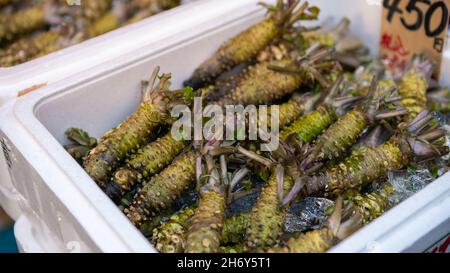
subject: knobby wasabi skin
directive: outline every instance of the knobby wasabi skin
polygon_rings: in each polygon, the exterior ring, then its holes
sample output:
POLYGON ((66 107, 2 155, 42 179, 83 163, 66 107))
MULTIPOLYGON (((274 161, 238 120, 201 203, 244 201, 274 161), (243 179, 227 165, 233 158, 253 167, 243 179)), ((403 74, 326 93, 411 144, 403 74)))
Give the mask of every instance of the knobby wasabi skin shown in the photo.
POLYGON ((363 131, 369 124, 367 116, 362 109, 354 109, 336 120, 317 140, 314 148, 316 153, 315 160, 320 161, 327 159, 338 158, 350 148, 356 141, 363 131))
POLYGON ((221 99, 217 101, 217 104, 222 106, 238 104, 249 105, 249 104, 258 105, 266 104, 270 102, 283 97, 294 92, 301 84, 311 78, 308 74, 306 70, 302 73, 292 74, 278 72, 269 68, 270 65, 285 67, 297 68, 298 66, 295 61, 288 59, 282 59, 284 60, 259 63, 249 68, 244 72, 246 73, 240 81, 238 85, 221 99))
POLYGON ((289 137, 293 136, 302 143, 311 143, 326 129, 337 120, 337 109, 333 106, 331 104, 329 100, 335 96, 342 82, 343 77, 338 77, 331 88, 327 92, 326 94, 321 94, 318 100, 308 103, 314 107, 320 101, 320 105, 316 107, 314 111, 311 112, 312 108, 307 107, 305 115, 299 117, 287 127, 283 128, 280 134, 280 140, 286 141, 289 137))
POLYGON ((223 245, 236 244, 240 243, 244 240, 245 232, 249 222, 250 218, 250 213, 243 213, 241 214, 235 215, 225 219, 225 223, 222 229, 221 234, 221 244, 223 245))
MULTIPOLYGON (((180 92, 169 92, 168 88, 170 84, 170 74, 163 74, 160 78, 159 84, 155 87, 151 86, 147 89, 137 110, 124 121, 115 128, 111 130, 102 137, 96 147, 89 153, 84 162, 84 167, 86 171, 102 189, 105 189, 110 180, 110 175, 115 168, 123 161, 143 145, 151 137, 156 133, 160 126, 166 121, 168 109, 173 102, 181 96, 180 92)), ((155 81, 159 70, 155 69, 151 82, 152 86, 155 81)))
POLYGON ((384 183, 380 189, 369 192, 365 194, 358 194, 349 198, 348 198, 355 206, 355 207, 363 217, 363 223, 367 224, 371 222, 380 216, 385 212, 389 205, 389 196, 393 194, 394 190, 393 186, 388 183, 384 183))
POLYGON ((280 139, 285 140, 291 135, 295 135, 298 139, 304 143, 310 143, 316 139, 324 130, 334 123, 337 117, 334 111, 325 106, 319 106, 316 110, 309 113, 305 115, 300 117, 287 127, 280 132, 280 139))
POLYGON ((376 97, 374 94, 378 88, 378 84, 373 80, 369 93, 366 104, 353 109, 337 119, 338 120, 328 128, 318 137, 314 146, 301 164, 303 170, 307 170, 312 167, 316 163, 336 159, 344 155, 356 142, 365 129, 374 124, 375 124, 376 120, 385 117, 393 117, 402 115, 406 113, 406 111, 402 109, 398 110, 389 110, 389 112, 381 112, 381 109, 386 109, 389 105, 380 101, 382 97, 376 97))
MULTIPOLYGON (((310 112, 318 98, 318 95, 307 94, 301 95, 295 92, 288 101, 279 105, 278 127, 282 130, 283 129, 300 117, 306 112, 310 112)), ((267 126, 267 128, 271 128, 272 117, 271 112, 272 107, 268 107, 267 112, 267 117, 265 121, 267 126)), ((261 129, 263 123, 262 116, 258 121, 261 129)))
POLYGON ((291 6, 282 1, 278 1, 276 6, 270 17, 242 32, 221 46, 215 54, 209 58, 194 71, 193 76, 184 84, 197 88, 212 82, 216 78, 224 72, 239 64, 249 61, 256 57, 258 53, 272 42, 275 38, 280 36, 283 32, 302 17, 303 13, 308 6, 306 2, 296 11, 296 8, 300 1, 296 0, 291 6))
POLYGON ((402 98, 401 102, 403 107, 408 110, 408 115, 405 120, 405 122, 409 122, 415 117, 423 110, 427 109, 427 97, 426 95, 428 87, 428 82, 433 69, 433 66, 430 60, 425 60, 421 57, 416 57, 412 60, 411 67, 401 79, 399 84, 398 91, 399 94, 402 98))
MULTIPOLYGON (((165 253, 184 253, 186 243, 186 233, 190 224, 195 211, 195 207, 188 207, 171 216, 169 220, 161 223, 161 225, 153 230, 152 242, 158 251, 165 253)), ((220 244, 223 245, 237 244, 243 241, 243 237, 245 233, 246 225, 249 218, 249 213, 245 213, 237 215, 225 219, 224 225, 221 232, 220 240, 220 244)))
POLYGON ((220 253, 232 254, 239 253, 244 253, 245 251, 245 246, 242 244, 237 244, 233 245, 225 246, 220 246, 220 253))
POLYGON ((327 195, 331 194, 336 195, 352 188, 358 188, 376 180, 381 179, 390 171, 402 168, 411 163, 439 157, 448 153, 448 147, 437 144, 431 142, 443 137, 445 133, 443 130, 425 126, 433 119, 432 114, 427 111, 422 111, 408 126, 409 131, 394 135, 385 143, 374 148, 370 147, 362 147, 355 150, 352 154, 337 165, 317 176, 307 179, 304 194, 309 195, 319 192, 323 192, 327 195))
MULTIPOLYGON (((290 43, 284 42, 277 45, 269 45, 263 52, 259 54, 261 61, 254 65, 251 65, 236 75, 224 82, 227 87, 225 92, 212 92, 211 97, 218 101, 219 105, 234 104, 261 104, 271 102, 293 92, 303 83, 313 80, 313 76, 308 73, 307 66, 313 64, 308 64, 303 66, 294 61, 298 56, 301 50, 290 43), (281 73, 269 68, 271 67, 280 67, 297 71, 296 73, 281 73), (284 49, 278 53, 276 58, 270 51, 279 47, 284 49)), ((325 78, 332 78, 334 74, 330 73, 325 78)), ((332 34, 322 34, 326 36, 332 34)))
POLYGON ((389 171, 401 168, 410 162, 412 155, 407 143, 401 138, 394 137, 387 142, 375 148, 371 148, 367 147, 359 150, 334 167, 319 176, 312 178, 312 181, 306 185, 307 193, 309 195, 316 192, 324 191, 328 194, 338 194, 343 192, 348 189, 366 185, 373 181, 384 177, 389 171))
POLYGON ((125 213, 133 224, 139 227, 143 222, 161 212, 162 210, 169 209, 174 203, 192 184, 195 180, 195 163, 198 153, 194 151, 189 151, 179 156, 172 164, 171 164, 159 173, 151 178, 140 190, 134 197, 130 206, 124 210, 125 213))
POLYGON ((169 220, 161 223, 161 225, 153 230, 152 242, 157 250, 163 253, 183 253, 185 248, 185 234, 188 226, 195 211, 195 207, 188 207, 171 216, 169 220))
POLYGON ((205 101, 209 103, 213 103, 229 93, 232 90, 238 86, 240 82, 244 77, 246 68, 245 70, 244 68, 242 72, 227 77, 224 79, 217 79, 214 85, 209 85, 209 86, 211 90, 205 96, 205 101))
MULTIPOLYGON (((203 176, 203 167, 197 168, 198 183, 202 184, 200 191, 200 201, 192 219, 191 224, 186 235, 186 253, 216 253, 220 251, 220 245, 223 228, 225 224, 225 210, 228 191, 231 190, 230 183, 236 185, 245 177, 248 172, 245 168, 237 172, 230 178, 225 155, 220 155, 220 173, 213 156, 207 152, 202 152, 202 157, 199 157, 201 163, 204 158, 206 164, 207 176, 203 176), (207 181, 201 182, 202 177, 207 181)), ((208 143, 202 150, 211 148, 208 143)))
MULTIPOLYGON (((279 108, 279 128, 283 128, 291 123, 304 113, 307 107, 307 103, 309 98, 300 96, 299 94, 294 94, 287 102, 280 105, 279 108)), ((270 128, 271 117, 268 117, 267 121, 270 128)))
POLYGON ((103 137, 98 146, 93 149, 85 160, 84 167, 90 176, 98 183, 101 188, 105 188, 109 179, 109 175, 119 162, 124 159, 132 152, 140 147, 157 129, 162 122, 160 109, 151 104, 145 103, 140 105, 139 109, 131 116, 121 124, 103 137))
MULTIPOLYGON (((251 211, 250 217, 246 233, 245 247, 250 251, 260 251, 264 248, 276 244, 280 239, 283 232, 282 228, 287 211, 287 207, 280 208, 279 203, 277 187, 277 172, 274 171, 266 184, 263 188, 261 193, 251 211)), ((284 184, 285 192, 289 191, 293 185, 293 179, 288 176, 284 176, 284 184)))
POLYGON ((220 248, 220 241, 221 231, 224 225, 225 199, 224 194, 214 191, 206 191, 201 194, 198 208, 196 210, 191 222, 186 238, 186 253, 217 253, 220 248))
POLYGON ((324 229, 320 229, 307 232, 294 239, 293 237, 287 241, 283 247, 274 247, 266 252, 273 253, 323 253, 335 245, 338 240, 335 237, 335 236, 331 230, 327 228, 322 228, 324 229))
POLYGON ((107 186, 105 191, 114 201, 118 202, 122 196, 131 190, 137 183, 143 179, 150 177, 158 173, 171 163, 176 156, 186 147, 187 143, 188 142, 175 140, 170 132, 155 141, 148 144, 140 149, 127 160, 125 165, 113 173, 111 181, 107 186))

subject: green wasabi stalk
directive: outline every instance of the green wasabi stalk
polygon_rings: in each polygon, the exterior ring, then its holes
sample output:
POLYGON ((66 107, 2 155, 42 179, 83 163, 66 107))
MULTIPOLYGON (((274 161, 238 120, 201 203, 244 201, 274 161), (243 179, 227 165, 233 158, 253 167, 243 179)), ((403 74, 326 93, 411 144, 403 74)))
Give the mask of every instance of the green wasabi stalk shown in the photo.
MULTIPOLYGON (((282 228, 287 211, 287 207, 281 208, 279 207, 279 203, 277 185, 277 179, 280 179, 280 166, 278 166, 271 176, 267 183, 262 190, 256 204, 252 209, 246 233, 245 245, 248 250, 255 251, 259 251, 264 248, 276 244, 284 233, 282 228)), ((284 176, 283 178, 284 191, 287 192, 290 190, 294 183, 293 179, 288 176, 284 176)))
POLYGON ((242 32, 221 46, 215 54, 209 58, 196 69, 191 78, 184 84, 197 88, 203 85, 210 83, 216 78, 224 72, 239 64, 249 61, 256 57, 258 53, 268 45, 276 38, 283 34, 287 29, 300 19, 308 18, 313 19, 317 18, 318 8, 310 8, 309 11, 313 14, 307 15, 303 12, 309 7, 305 1, 297 11, 296 8, 300 1, 296 0, 292 5, 285 4, 282 0, 279 0, 276 7, 272 7, 269 9, 272 13, 270 17, 242 32))
POLYGON ((364 225, 369 223, 380 216, 385 212, 389 205, 389 196, 395 191, 392 185, 388 183, 384 183, 380 189, 361 195, 361 194, 348 198, 355 206, 359 212, 363 217, 364 225))
POLYGON ((361 147, 355 150, 352 154, 337 165, 317 176, 309 178, 303 193, 307 196, 323 191, 326 195, 332 194, 337 195, 349 189, 367 185, 369 183, 384 178, 389 171, 400 169, 413 162, 427 160, 439 157, 448 153, 448 147, 444 146, 440 143, 433 144, 432 142, 442 137, 445 133, 442 129, 438 129, 430 127, 424 128, 434 117, 427 111, 422 111, 408 126, 408 132, 404 132, 394 135, 385 143, 374 148, 370 147, 361 147))
POLYGON ((405 143, 404 139, 395 137, 383 144, 375 148, 371 148, 367 147, 358 149, 347 158, 336 166, 326 171, 318 177, 315 177, 312 182, 307 184, 307 196, 324 190, 326 194, 338 194, 343 192, 348 189, 366 185, 375 180, 382 178, 390 171, 401 168, 412 161, 412 156, 411 151, 407 143, 405 143))
POLYGON ((445 130, 430 126, 434 118, 432 114, 426 110, 422 112, 406 126, 407 130, 402 127, 401 132, 394 135, 386 142, 376 147, 366 147, 362 146, 352 151, 351 155, 346 158, 338 164, 328 169, 313 177, 304 177, 299 185, 305 185, 301 187, 293 187, 293 189, 282 201, 283 206, 294 200, 300 193, 302 197, 320 193, 326 196, 333 195, 339 195, 350 189, 359 189, 374 181, 384 179, 388 172, 403 168, 409 164, 438 158, 449 153, 449 148, 438 141, 445 135, 445 130))
MULTIPOLYGON (((301 142, 304 143, 311 143, 328 127, 337 120, 337 110, 329 100, 332 100, 338 91, 343 79, 342 75, 335 80, 333 85, 325 94, 321 94, 319 98, 320 105, 312 112, 310 108, 306 109, 306 114, 298 118, 287 127, 283 128, 280 134, 280 139, 284 141, 288 140, 289 137, 293 136, 301 142)), ((312 106, 317 105, 317 100, 313 100, 312 106)))
MULTIPOLYGON (((208 172, 208 176, 200 189, 200 197, 199 204, 194 214, 186 236, 186 253, 215 253, 219 252, 221 231, 224 225, 225 217, 226 198, 228 179, 228 172, 225 157, 221 155, 221 171, 222 175, 220 175, 213 157, 208 154, 204 155, 208 172)), ((202 167, 197 174, 198 177, 202 177, 202 167)))
POLYGON ((216 103, 223 106, 228 105, 241 104, 245 105, 252 104, 257 105, 266 104, 276 99, 279 99, 295 91, 303 81, 303 77, 299 75, 290 75, 274 71, 269 69, 268 65, 271 64, 286 67, 286 66, 295 67, 295 61, 288 59, 257 64, 251 67, 246 72, 246 76, 238 83, 240 84, 216 103))
POLYGON ((280 139, 285 140, 291 135, 295 135, 298 139, 304 143, 310 143, 316 139, 318 135, 319 135, 334 122, 337 118, 334 110, 330 110, 329 107, 323 106, 319 106, 316 110, 309 113, 301 117, 296 120, 289 126, 280 132, 280 139))
POLYGON ((244 245, 240 244, 234 244, 236 245, 226 246, 220 246, 220 253, 233 254, 237 253, 241 253, 245 252, 245 248, 244 245))
POLYGON ((145 92, 142 101, 135 112, 115 128, 104 135, 100 140, 98 145, 89 153, 84 162, 84 167, 87 172, 102 189, 105 189, 110 180, 110 174, 119 164, 138 149, 156 133, 160 126, 165 122, 168 117, 168 111, 175 100, 182 98, 182 90, 174 92, 169 92, 170 78, 170 74, 164 74, 160 77, 160 81, 157 86, 153 86, 160 68, 156 68, 154 72, 149 86, 145 92))
POLYGON ((105 191, 110 198, 118 202, 122 196, 131 190, 137 183, 143 179, 150 177, 158 173, 173 161, 172 160, 186 147, 187 142, 175 140, 170 132, 140 149, 127 160, 125 165, 113 173, 111 181, 107 186, 105 191))
MULTIPOLYGON (((309 111, 311 101, 315 100, 314 96, 301 96, 298 94, 294 94, 287 102, 280 105, 279 108, 279 128, 283 128, 290 124, 303 114, 305 111, 309 111)), ((271 117, 268 117, 267 121, 270 128, 271 117)))
POLYGON ((214 85, 209 85, 211 89, 211 90, 205 97, 205 101, 208 103, 212 103, 220 99, 226 94, 227 94, 237 86, 241 78, 241 73, 237 73, 237 74, 229 76, 224 79, 218 79, 215 83, 214 85))
POLYGON ((133 24, 142 20, 155 14, 152 10, 142 10, 132 15, 130 19, 126 20, 125 24, 122 25, 126 25, 133 24))
MULTIPOLYGON (((186 253, 216 253, 220 251, 220 244, 223 228, 225 224, 225 211, 227 195, 231 191, 233 186, 240 182, 247 174, 248 170, 244 168, 235 173, 233 177, 229 176, 226 159, 224 155, 220 155, 220 174, 213 157, 209 154, 205 154, 204 157, 208 173, 205 182, 201 182, 203 167, 197 168, 199 172, 197 175, 200 180, 199 182, 203 184, 200 189, 200 201, 192 219, 191 224, 186 235, 186 253)), ((240 222, 233 224, 233 228, 227 228, 225 232, 233 231, 235 227, 242 227, 240 222)), ((207 150, 213 146, 204 146, 207 150)), ((228 233, 228 238, 235 237, 228 233)))
POLYGON ((287 241, 283 246, 278 246, 267 250, 267 252, 272 253, 323 253, 335 245, 339 240, 333 233, 330 229, 326 228, 310 231, 300 235, 299 237, 292 238, 287 241))
POLYGON ((250 219, 250 213, 242 213, 225 219, 225 223, 223 228, 221 232, 221 244, 227 245, 230 244, 236 244, 242 242, 244 239, 245 233, 248 223, 250 219))
MULTIPOLYGON (((308 93, 301 95, 298 93, 294 93, 287 102, 283 103, 279 105, 279 110, 278 125, 279 129, 287 128, 286 127, 300 117, 306 112, 310 112, 319 98, 319 96, 308 93)), ((267 128, 271 127, 272 118, 271 113, 271 109, 269 106, 267 116, 265 120, 263 120, 264 116, 260 116, 260 118, 258 121, 261 128, 263 122, 266 122, 267 128)))
POLYGON ((186 237, 186 246, 185 253, 214 253, 219 251, 220 243, 220 234, 224 221, 225 199, 224 194, 213 191, 206 191, 201 194, 199 206, 196 210, 187 234, 186 237))
POLYGON ((156 215, 162 211, 171 207, 178 198, 191 186, 195 179, 195 163, 198 153, 194 151, 189 151, 180 155, 174 162, 159 173, 151 178, 134 197, 129 207, 123 210, 132 223, 139 227, 143 222, 156 215))
POLYGON ((301 164, 304 171, 312 167, 316 163, 322 162, 339 158, 347 152, 356 141, 366 128, 376 123, 377 120, 393 117, 405 114, 406 110, 396 110, 388 112, 383 112, 379 109, 386 109, 389 105, 385 103, 380 103, 381 97, 375 97, 375 93, 378 88, 377 82, 373 81, 367 99, 367 103, 348 112, 342 116, 319 136, 314 146, 308 155, 301 164))
POLYGON ((161 223, 161 225, 153 230, 152 242, 157 250, 163 253, 183 253, 185 246, 185 234, 195 210, 193 207, 188 207, 175 214, 171 216, 169 220, 161 223))
POLYGON ((409 113, 404 122, 410 122, 417 114, 423 110, 427 109, 427 99, 426 94, 428 87, 428 82, 434 66, 429 60, 425 60, 420 57, 415 57, 411 63, 411 67, 401 79, 399 85, 398 92, 402 99, 401 101, 402 105, 409 113))
MULTIPOLYGON (((188 207, 171 216, 169 220, 161 223, 161 225, 153 230, 152 242, 158 251, 165 253, 183 253, 185 248, 186 240, 185 236, 195 211, 195 207, 188 207)), ((224 226, 221 232, 221 237, 220 241, 222 245, 229 244, 236 244, 242 241, 245 233, 246 223, 249 217, 248 213, 237 215, 225 219, 224 226)))
POLYGON ((349 112, 340 118, 327 129, 325 131, 317 140, 315 148, 318 154, 315 159, 319 161, 325 159, 325 158, 330 159, 338 157, 354 144, 359 136, 368 125, 369 121, 362 109, 354 109, 349 112))

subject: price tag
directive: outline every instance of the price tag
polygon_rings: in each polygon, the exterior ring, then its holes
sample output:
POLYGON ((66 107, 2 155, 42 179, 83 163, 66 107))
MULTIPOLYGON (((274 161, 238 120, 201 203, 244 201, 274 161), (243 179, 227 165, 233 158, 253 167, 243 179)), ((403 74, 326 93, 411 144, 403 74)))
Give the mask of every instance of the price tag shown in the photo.
POLYGON ((427 253, 450 253, 450 234, 447 235, 436 243, 425 252, 427 253))
POLYGON ((380 44, 380 56, 388 62, 389 67, 394 68, 403 68, 414 54, 418 54, 425 53, 435 61, 436 67, 434 78, 438 79, 442 61, 442 57, 448 33, 449 18, 450 0, 383 0, 382 22, 380 44))

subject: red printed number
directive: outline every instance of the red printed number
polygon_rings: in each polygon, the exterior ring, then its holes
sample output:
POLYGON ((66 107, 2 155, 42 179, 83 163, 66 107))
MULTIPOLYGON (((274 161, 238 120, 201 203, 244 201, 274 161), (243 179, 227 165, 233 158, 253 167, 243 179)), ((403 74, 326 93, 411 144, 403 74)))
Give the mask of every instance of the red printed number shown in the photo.
POLYGON ((447 238, 442 244, 437 246, 433 248, 428 252, 432 253, 449 253, 446 251, 450 251, 448 249, 450 245, 450 236, 447 237, 447 238))

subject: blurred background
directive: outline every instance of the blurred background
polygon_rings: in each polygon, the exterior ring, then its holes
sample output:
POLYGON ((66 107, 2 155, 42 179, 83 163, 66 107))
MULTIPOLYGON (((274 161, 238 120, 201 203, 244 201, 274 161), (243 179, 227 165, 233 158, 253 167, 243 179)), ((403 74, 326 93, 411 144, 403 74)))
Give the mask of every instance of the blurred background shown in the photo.
POLYGON ((0 206, 0 253, 14 253, 18 252, 17 246, 15 240, 13 230, 13 222, 3 210, 0 206))

